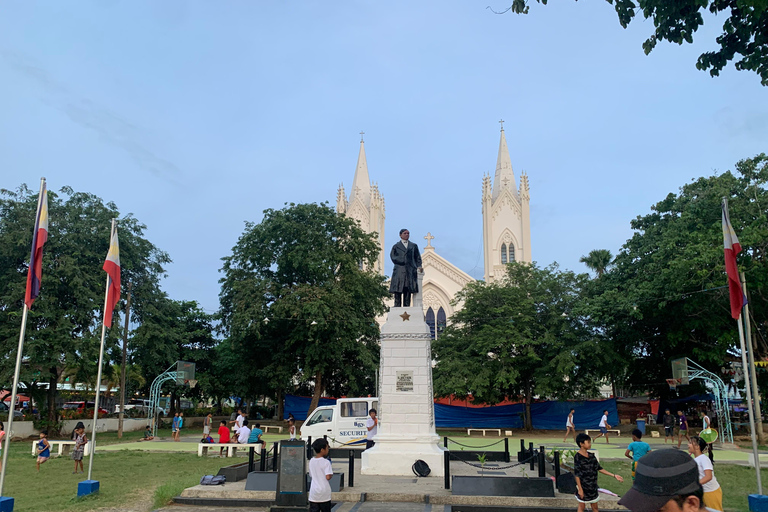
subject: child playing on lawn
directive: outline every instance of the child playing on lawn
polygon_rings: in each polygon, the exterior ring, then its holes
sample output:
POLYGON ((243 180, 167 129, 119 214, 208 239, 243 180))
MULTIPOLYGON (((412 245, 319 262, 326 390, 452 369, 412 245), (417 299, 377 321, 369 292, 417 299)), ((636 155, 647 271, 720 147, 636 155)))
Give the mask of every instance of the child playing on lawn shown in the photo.
POLYGON ((82 462, 84 454, 84 448, 88 441, 86 436, 84 427, 75 428, 75 446, 71 456, 75 464, 73 474, 78 474, 78 466, 80 469, 80 473, 84 473, 83 462, 82 462))
POLYGON ((591 439, 589 435, 581 433, 576 436, 576 441, 579 447, 579 451, 574 455, 574 474, 576 482, 577 490, 576 498, 578 502, 578 512, 584 512, 586 504, 590 504, 592 511, 597 512, 599 498, 597 480, 597 476, 598 472, 616 478, 619 482, 623 482, 623 478, 619 475, 613 474, 602 468, 595 455, 588 451, 591 447, 591 439))
POLYGON ((651 449, 649 444, 641 440, 642 438, 642 433, 638 428, 632 431, 632 441, 625 452, 625 456, 632 459, 631 468, 631 475, 633 482, 635 478, 635 470, 637 462, 641 457, 648 453, 651 449))
MULTIPOLYGON (((230 431, 225 420, 220 421, 220 426, 218 430, 219 438, 219 444, 225 444, 230 442, 230 431)), ((220 457, 222 456, 225 449, 223 446, 220 450, 220 457)))
POLYGON ((50 444, 47 439, 47 431, 45 430, 40 433, 40 440, 37 445, 37 471, 40 472, 40 465, 44 463, 49 459, 50 455, 50 444))
POLYGON ((315 452, 315 456, 309 461, 309 474, 311 478, 311 484, 308 497, 310 505, 309 512, 331 512, 332 507, 331 498, 331 488, 329 482, 333 474, 332 464, 329 460, 325 458, 329 452, 329 444, 325 439, 319 438, 312 443, 312 447, 315 452))

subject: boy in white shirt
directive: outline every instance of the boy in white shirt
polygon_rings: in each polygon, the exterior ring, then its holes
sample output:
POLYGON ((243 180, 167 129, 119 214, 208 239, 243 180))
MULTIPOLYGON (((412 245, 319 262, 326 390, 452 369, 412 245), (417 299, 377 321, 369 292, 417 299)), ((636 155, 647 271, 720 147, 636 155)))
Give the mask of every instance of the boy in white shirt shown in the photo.
POLYGON ((604 435, 606 438, 606 443, 609 443, 608 436, 608 429, 612 428, 608 423, 608 414, 609 414, 608 410, 605 410, 599 425, 600 433, 595 439, 595 441, 604 435))
POLYGON ((250 435, 251 430, 248 426, 249 423, 247 419, 243 419, 243 425, 239 428, 238 428, 236 432, 237 440, 236 442, 240 444, 248 444, 248 439, 250 435))
POLYGON ((312 443, 312 447, 315 452, 315 456, 309 461, 309 474, 311 478, 311 484, 308 497, 310 505, 309 512, 331 512, 332 507, 331 498, 331 488, 329 482, 333 475, 333 471, 331 462, 325 458, 329 452, 329 444, 325 439, 321 438, 316 440, 312 443))

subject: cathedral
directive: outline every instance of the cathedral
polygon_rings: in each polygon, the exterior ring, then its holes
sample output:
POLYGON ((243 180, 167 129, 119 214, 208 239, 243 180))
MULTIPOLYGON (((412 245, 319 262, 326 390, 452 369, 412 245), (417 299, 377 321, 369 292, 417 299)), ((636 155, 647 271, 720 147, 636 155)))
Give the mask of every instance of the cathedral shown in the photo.
MULTIPOLYGON (((486 282, 492 282, 503 277, 506 263, 517 261, 531 262, 530 223, 530 202, 528 176, 523 172, 518 187, 514 174, 502 124, 495 174, 482 177, 482 221, 484 265, 484 278, 486 282)), ((427 243, 421 252, 424 274, 422 294, 426 320, 435 339, 459 306, 451 303, 456 294, 474 279, 438 253, 430 241, 434 238, 427 232, 427 243)), ((343 185, 338 188, 336 212, 355 218, 365 231, 376 234, 381 249, 374 269, 383 273, 385 262, 390 250, 385 243, 385 201, 376 184, 371 183, 366 159, 364 142, 361 138, 359 153, 351 191, 348 198, 343 185)), ((390 245, 398 240, 396 236, 390 245)))

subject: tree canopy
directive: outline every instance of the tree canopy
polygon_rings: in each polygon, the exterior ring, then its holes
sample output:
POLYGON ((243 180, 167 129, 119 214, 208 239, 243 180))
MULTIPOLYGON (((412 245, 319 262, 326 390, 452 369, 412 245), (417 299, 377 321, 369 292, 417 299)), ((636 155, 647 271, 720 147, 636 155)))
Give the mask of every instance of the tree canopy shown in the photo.
MULTIPOLYGON (((693 42, 693 35, 704 23, 704 12, 724 16, 723 31, 716 39, 719 49, 702 53, 695 64, 699 70, 709 70, 712 76, 717 76, 728 63, 740 56, 735 63, 736 69, 756 72, 760 76, 762 85, 768 86, 768 2, 764 0, 677 0, 673 2, 668 0, 606 0, 615 7, 621 27, 626 28, 639 12, 646 19, 651 19, 655 28, 653 33, 643 44, 643 50, 648 55, 661 40, 680 44, 693 42)), ((504 10, 526 15, 529 11, 528 0, 513 0, 509 8, 504 10)), ((536 0, 546 5, 548 0, 536 0)))
POLYGON ((535 396, 565 398, 593 395, 601 378, 601 353, 598 340, 592 337, 583 317, 577 314, 577 306, 589 276, 560 270, 556 264, 543 268, 528 263, 512 263, 507 266, 507 278, 495 283, 473 282, 458 294, 456 301, 463 301, 463 307, 453 316, 451 324, 433 344, 433 353, 437 362, 434 370, 436 395, 443 396, 472 397, 478 403, 495 404, 507 398, 523 398, 526 404, 525 427, 531 429, 530 406, 535 396))
POLYGON ((353 219, 337 213, 326 204, 291 204, 280 210, 266 209, 262 223, 249 223, 229 256, 223 258, 220 301, 222 328, 228 338, 227 342, 240 361, 238 372, 252 393, 273 390, 279 396, 295 382, 311 383, 314 390, 310 411, 315 408, 324 389, 334 385, 338 393, 362 394, 373 391, 373 381, 379 353, 377 316, 384 312, 383 299, 388 295, 383 276, 371 270, 379 249, 373 235, 365 233, 353 219))
POLYGON ((618 355, 613 376, 625 390, 652 390, 657 396, 669 393, 664 378, 671 377, 670 360, 679 357, 689 357, 718 374, 730 354, 737 354, 737 330, 729 312, 729 300, 724 263, 721 218, 721 203, 723 196, 729 199, 730 218, 744 250, 737 260, 749 286, 754 340, 758 356, 768 357, 768 295, 768 262, 765 257, 768 246, 768 156, 762 154, 737 163, 735 171, 695 180, 651 207, 652 212, 630 222, 634 233, 618 254, 611 269, 590 284, 582 313, 589 317, 598 332, 612 343, 613 349, 618 355))
MULTIPOLYGON (((140 317, 159 289, 159 281, 170 258, 144 237, 145 226, 130 214, 121 217, 116 205, 89 193, 79 192, 63 186, 59 194, 49 191, 49 234, 43 256, 43 275, 40 295, 29 312, 24 353, 26 363, 20 376, 30 392, 39 394, 39 384, 47 384, 47 407, 50 421, 55 421, 54 401, 57 383, 64 370, 76 368, 81 376, 96 372, 105 281, 102 267, 109 245, 111 218, 118 218, 123 282, 132 282, 135 295, 133 312, 140 317)), ((16 353, 38 194, 23 186, 16 191, 0 190, 0 347, 6 355, 16 353)), ((0 373, 3 382, 9 383, 13 374, 14 358, 4 358, 0 363, 0 373)), ((107 344, 112 347, 118 340, 118 329, 110 329, 107 344)))

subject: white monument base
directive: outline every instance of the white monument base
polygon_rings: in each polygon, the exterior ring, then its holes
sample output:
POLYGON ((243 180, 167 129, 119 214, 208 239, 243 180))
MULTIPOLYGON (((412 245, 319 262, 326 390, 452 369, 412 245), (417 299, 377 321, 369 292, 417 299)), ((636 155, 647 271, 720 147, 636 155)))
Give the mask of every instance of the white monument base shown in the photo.
POLYGON ((444 477, 444 449, 438 445, 440 438, 436 434, 432 436, 422 436, 409 439, 402 436, 388 436, 394 438, 388 439, 379 434, 376 438, 375 446, 363 452, 362 457, 361 474, 370 475, 397 475, 416 476, 411 469, 416 460, 422 460, 427 463, 431 470, 429 477, 444 477))
POLYGON ((414 295, 414 306, 391 308, 386 321, 381 330, 381 355, 379 373, 379 422, 378 433, 374 438, 375 445, 362 453, 361 473, 367 475, 413 475, 412 467, 416 460, 424 460, 431 469, 430 476, 440 477, 444 476, 444 450, 439 444, 441 440, 435 430, 431 362, 431 338, 429 326, 425 322, 420 296, 414 295))

